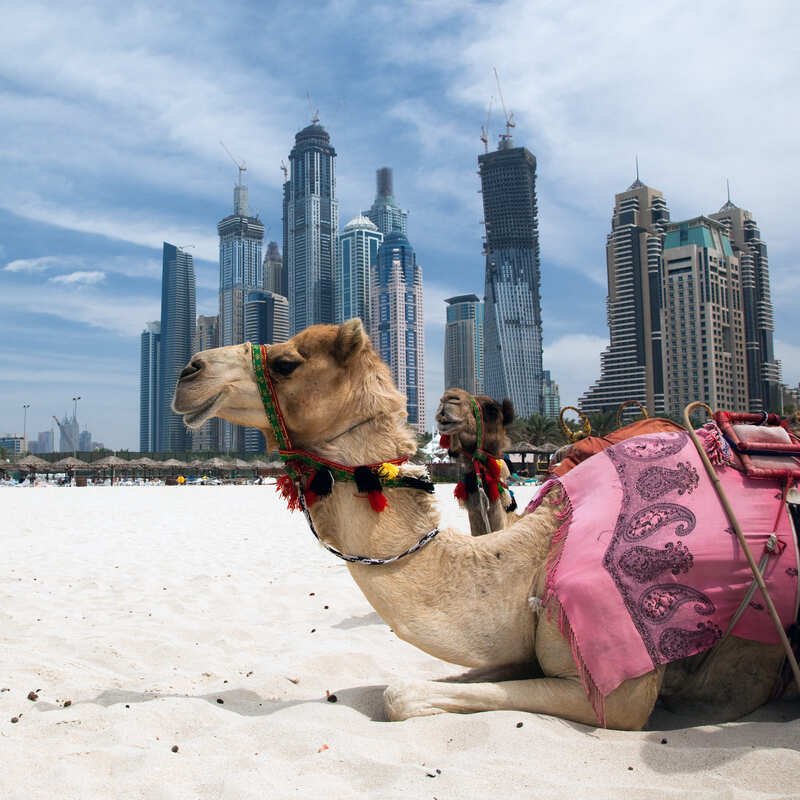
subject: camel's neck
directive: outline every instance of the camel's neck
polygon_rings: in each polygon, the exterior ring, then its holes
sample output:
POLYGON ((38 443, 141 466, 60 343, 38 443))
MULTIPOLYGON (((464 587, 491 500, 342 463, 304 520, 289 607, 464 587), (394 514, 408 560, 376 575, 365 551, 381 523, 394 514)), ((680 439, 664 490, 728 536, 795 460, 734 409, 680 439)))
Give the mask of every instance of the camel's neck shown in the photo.
MULTIPOLYGON (((505 528, 507 516, 501 498, 493 501, 489 500, 485 493, 482 497, 480 492, 468 492, 463 506, 467 512, 470 526, 470 532, 474 537, 505 528)), ((462 478, 470 473, 474 472, 474 465, 471 455, 461 451, 455 461, 459 466, 462 478)))
MULTIPOLYGON (((541 578, 555 521, 547 506, 506 531, 476 538, 446 529, 425 548, 394 564, 381 566, 349 565, 352 575, 371 604, 399 636, 438 658, 468 666, 490 666, 503 663, 524 661, 533 657, 533 619, 527 602, 532 584, 541 578)), ((376 514, 351 484, 337 484, 331 496, 313 506, 312 516, 321 538, 346 553, 386 558, 403 551, 440 523, 432 497, 407 488, 387 490, 389 508, 376 514)))

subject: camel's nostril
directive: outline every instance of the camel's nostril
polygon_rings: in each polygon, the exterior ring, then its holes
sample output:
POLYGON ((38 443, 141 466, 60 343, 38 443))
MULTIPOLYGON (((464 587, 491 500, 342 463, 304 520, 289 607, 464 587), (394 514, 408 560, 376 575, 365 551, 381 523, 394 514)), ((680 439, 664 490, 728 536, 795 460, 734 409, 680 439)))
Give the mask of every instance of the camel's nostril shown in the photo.
POLYGON ((201 371, 203 367, 203 362, 198 359, 194 359, 180 372, 180 379, 184 379, 195 375, 201 371))

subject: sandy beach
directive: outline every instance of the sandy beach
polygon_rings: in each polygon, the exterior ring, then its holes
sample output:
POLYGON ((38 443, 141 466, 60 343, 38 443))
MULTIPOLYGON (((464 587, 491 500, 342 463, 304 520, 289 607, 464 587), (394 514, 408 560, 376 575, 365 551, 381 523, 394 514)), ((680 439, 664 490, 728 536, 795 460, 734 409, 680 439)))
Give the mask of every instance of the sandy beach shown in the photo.
MULTIPOLYGON (((15 800, 166 798, 434 798, 450 800, 473 798, 800 798, 800 703, 775 703, 736 723, 709 725, 656 710, 648 730, 638 733, 607 731, 544 716, 514 712, 435 716, 390 724, 383 719, 381 695, 387 683, 407 677, 431 679, 461 672, 399 640, 371 609, 341 562, 318 547, 300 514, 289 514, 270 486, 0 488, 0 799, 15 800)), ((452 486, 438 486, 444 523, 466 529, 466 518, 451 496, 452 486)), ((516 495, 523 506, 534 489, 521 486, 516 495)))

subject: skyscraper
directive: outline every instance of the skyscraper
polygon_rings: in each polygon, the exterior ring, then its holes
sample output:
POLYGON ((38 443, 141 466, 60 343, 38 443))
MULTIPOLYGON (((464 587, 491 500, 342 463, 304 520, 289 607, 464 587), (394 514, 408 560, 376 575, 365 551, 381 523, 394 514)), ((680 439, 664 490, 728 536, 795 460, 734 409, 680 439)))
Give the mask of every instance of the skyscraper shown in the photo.
POLYGON ((543 370, 543 403, 542 414, 546 417, 553 419, 559 419, 561 407, 559 386, 552 378, 549 370, 543 370))
MULTIPOLYGON (((219 346, 219 315, 198 315, 193 346, 193 354, 219 346)), ((192 450, 196 452, 216 452, 219 448, 219 419, 215 417, 207 421, 198 429, 191 431, 192 450)))
MULTIPOLYGON (((255 290, 248 293, 245 303, 245 339, 255 344, 271 344, 288 341, 289 336, 289 309, 287 299, 282 295, 264 290, 255 290)), ((264 452, 265 448, 264 436, 255 428, 244 428, 244 453, 264 452)))
POLYGON ((482 191, 486 237, 485 248, 484 392, 496 399, 510 398, 519 417, 542 411, 542 337, 538 216, 536 192, 536 159, 525 147, 514 147, 508 132, 501 139, 497 150, 478 157, 482 191))
POLYGON ((663 256, 664 281, 662 322, 665 359, 666 411, 679 414, 689 402, 702 399, 713 409, 747 409, 747 372, 745 356, 745 332, 739 262, 734 254, 724 223, 702 216, 693 219, 668 224, 665 229, 663 256))
POLYGON ((403 234, 407 234, 407 222, 408 212, 397 205, 393 194, 393 173, 390 167, 381 167, 376 172, 376 179, 377 189, 375 199, 370 209, 362 214, 367 217, 376 225, 378 230, 385 236, 395 230, 400 230, 403 234))
POLYGON ((616 194, 611 233, 607 237, 606 253, 608 286, 607 309, 610 343, 601 356, 601 376, 578 401, 582 411, 591 412, 615 409, 626 400, 639 400, 651 413, 664 414, 665 398, 661 320, 662 251, 664 226, 669 220, 669 210, 661 192, 643 184, 638 178, 626 191, 616 194))
POLYGON ((185 452, 190 449, 191 437, 180 416, 172 411, 171 404, 176 384, 181 371, 191 358, 196 324, 196 286, 192 255, 171 244, 164 242, 163 246, 161 319, 160 326, 158 439, 158 450, 162 452, 185 452))
POLYGON ((271 292, 285 296, 287 295, 287 290, 283 283, 283 260, 279 248, 278 243, 274 241, 269 241, 264 259, 263 269, 264 271, 264 283, 263 288, 271 292))
POLYGON ((474 395, 483 394, 484 305, 475 294, 468 294, 447 298, 444 356, 444 374, 445 388, 460 388, 474 395))
POLYGON ((361 318, 366 330, 370 330, 371 318, 371 285, 373 271, 377 264, 379 248, 383 240, 383 235, 372 221, 364 216, 359 216, 349 221, 339 236, 338 252, 339 256, 335 278, 335 321, 339 323, 355 317, 361 318))
POLYGON ((140 358, 140 433, 139 448, 140 452, 157 452, 159 440, 159 421, 160 397, 159 391, 160 375, 159 365, 160 351, 160 337, 161 325, 159 321, 154 321, 146 324, 145 329, 141 335, 140 358))
POLYGON ((415 253, 405 235, 396 230, 386 236, 378 252, 378 263, 373 274, 372 297, 372 314, 370 334, 374 346, 383 360, 388 364, 397 387, 407 398, 408 423, 420 433, 425 431, 424 353, 424 335, 422 269, 417 263, 415 253))
MULTIPOLYGON (((219 302, 219 346, 238 344, 244 342, 244 309, 245 297, 250 291, 264 287, 264 271, 262 257, 262 244, 264 236, 264 226, 258 218, 249 215, 248 188, 241 182, 244 168, 240 166, 238 183, 234 190, 234 203, 233 214, 227 216, 218 222, 220 275, 219 302)), ((241 450, 243 444, 238 427, 224 420, 219 420, 219 449, 228 452, 241 450)))
POLYGON ((721 221, 726 227, 734 255, 738 258, 741 272, 742 300, 744 317, 749 405, 748 410, 755 412, 766 411, 779 412, 781 408, 780 365, 775 359, 773 341, 773 306, 770 294, 769 270, 766 245, 762 240, 758 226, 751 213, 733 204, 729 198, 718 213, 708 215, 713 219, 721 221))
POLYGON ((288 277, 288 296, 290 307, 290 329, 292 335, 315 323, 334 323, 333 279, 336 260, 336 234, 338 230, 338 204, 335 197, 335 151, 330 142, 330 137, 315 116, 311 124, 296 134, 295 145, 290 154, 290 178, 284 192, 284 253, 288 277))

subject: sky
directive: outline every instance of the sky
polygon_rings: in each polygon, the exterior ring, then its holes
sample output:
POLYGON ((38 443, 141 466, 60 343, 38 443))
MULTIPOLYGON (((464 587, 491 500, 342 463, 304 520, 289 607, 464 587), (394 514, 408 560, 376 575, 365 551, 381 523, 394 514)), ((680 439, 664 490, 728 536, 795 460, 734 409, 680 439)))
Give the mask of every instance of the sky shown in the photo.
POLYGON ((245 164, 251 206, 267 227, 266 238, 281 241, 281 168, 299 132, 317 110, 337 152, 337 193, 342 227, 375 199, 375 169, 392 166, 396 201, 409 211, 408 235, 424 271, 428 428, 443 387, 444 298, 470 292, 483 296, 482 213, 477 170, 481 126, 488 126, 493 148, 505 121, 494 71, 499 75, 503 101, 515 122, 513 141, 536 154, 541 251, 544 363, 560 386, 562 404, 571 404, 599 375, 599 354, 607 344, 605 247, 615 196, 633 182, 637 155, 642 181, 664 192, 673 221, 716 211, 724 204, 729 180, 732 201, 753 213, 768 247, 775 320, 775 344, 786 384, 800 381, 800 338, 793 311, 800 282, 795 200, 800 166, 799 18, 791 2, 601 2, 434 0, 415 2, 236 2, 4 4, 0 38, 0 431, 35 436, 77 405, 79 423, 109 448, 138 450, 139 336, 146 322, 160 318, 161 243, 194 246, 198 314, 218 312, 218 220, 231 212, 238 170, 220 142, 245 164))

